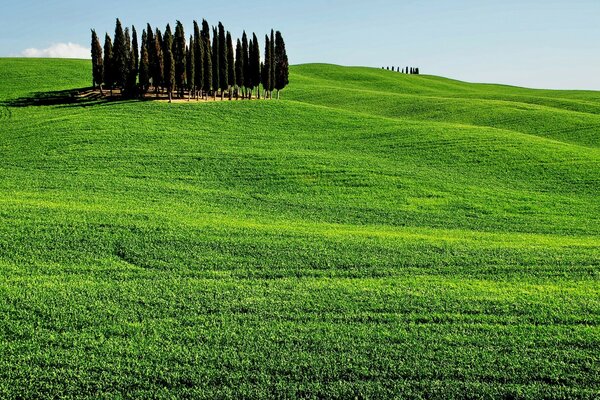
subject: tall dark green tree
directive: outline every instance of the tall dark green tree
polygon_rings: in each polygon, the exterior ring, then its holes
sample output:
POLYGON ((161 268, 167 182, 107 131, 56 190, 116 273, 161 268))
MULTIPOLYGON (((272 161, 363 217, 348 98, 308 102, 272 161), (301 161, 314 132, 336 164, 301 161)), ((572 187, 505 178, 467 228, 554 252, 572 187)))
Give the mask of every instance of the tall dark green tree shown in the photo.
POLYGON ((95 30, 92 30, 91 50, 92 64, 92 74, 93 86, 94 88, 99 87, 102 94, 102 88, 104 68, 103 57, 103 50, 96 32, 95 30))
POLYGON ((113 49, 113 59, 112 66, 113 70, 114 84, 122 89, 125 87, 127 81, 129 64, 128 61, 129 55, 127 42, 120 20, 116 19, 116 24, 113 49))
POLYGON ((213 33, 212 56, 212 84, 214 99, 216 100, 217 93, 220 86, 220 80, 219 53, 219 47, 218 32, 216 28, 213 28, 213 33))
MULTIPOLYGON (((194 43, 193 47, 194 53, 194 72, 193 76, 194 84, 196 92, 196 99, 203 96, 202 92, 204 85, 204 41, 197 21, 194 21, 194 43)), ((190 49, 192 47, 190 44, 190 49)))
POLYGON ((243 32, 242 41, 243 70, 244 86, 244 95, 246 95, 246 88, 251 87, 249 80, 251 80, 250 76, 249 61, 249 45, 247 35, 245 31, 243 32))
POLYGON ((218 47, 219 79, 219 87, 221 91, 221 98, 223 101, 225 89, 226 91, 229 83, 228 74, 228 67, 227 46, 225 30, 223 24, 219 21, 218 30, 218 47))
POLYGON ((110 90, 112 96, 113 92, 114 82, 114 77, 113 73, 114 69, 112 63, 113 65, 113 46, 111 38, 108 34, 105 35, 104 50, 104 76, 103 80, 105 84, 110 90))
POLYGON ((150 70, 149 47, 148 42, 149 40, 148 35, 144 29, 142 35, 141 51, 141 55, 139 63, 139 76, 140 94, 145 94, 148 90, 150 84, 150 80, 151 76, 150 70))
POLYGON ((251 81, 252 85, 257 88, 257 98, 261 99, 260 98, 261 69, 261 65, 260 46, 256 34, 253 34, 252 45, 251 47, 252 51, 250 59, 250 63, 251 81))
POLYGON ((203 39, 204 48, 203 57, 204 71, 203 69, 204 77, 204 82, 203 86, 206 93, 206 97, 208 100, 209 92, 211 91, 213 80, 213 69, 212 60, 213 60, 211 43, 210 38, 210 28, 207 21, 203 19, 202 26, 202 30, 201 34, 203 39))
POLYGON ((192 35, 190 38, 189 47, 187 48, 186 65, 187 82, 188 96, 188 102, 193 94, 195 98, 196 85, 195 84, 195 42, 192 35))
POLYGON ((274 31, 272 28, 270 38, 270 55, 269 59, 270 85, 269 95, 272 99, 272 93, 275 88, 276 71, 275 70, 275 36, 274 31))
POLYGON ((267 34, 265 37, 265 59, 262 67, 261 82, 265 93, 264 94, 265 99, 267 99, 272 89, 272 59, 273 57, 271 52, 272 48, 269 36, 267 34))
MULTIPOLYGON (((148 54, 149 77, 149 81, 153 81, 152 73, 152 69, 155 62, 155 41, 153 31, 151 25, 147 23, 146 32, 147 36, 146 43, 148 54)), ((149 83, 148 88, 149 90, 150 85, 149 83)))
POLYGON ((226 35, 227 56, 228 76, 228 80, 229 98, 231 101, 232 95, 232 91, 236 83, 236 74, 235 76, 236 70, 235 65, 234 50, 233 46, 232 37, 229 30, 226 35))
POLYGON ((134 61, 134 69, 136 74, 138 73, 139 67, 139 60, 140 56, 139 51, 139 47, 137 31, 136 32, 135 26, 132 26, 132 53, 134 61))
MULTIPOLYGON (((239 98, 239 93, 243 90, 244 84, 244 66, 243 47, 239 38, 236 45, 235 67, 235 71, 236 83, 235 81, 236 89, 236 98, 239 98)), ((242 98, 244 96, 242 91, 242 98)))
POLYGON ((183 26, 181 22, 177 20, 176 24, 173 48, 173 54, 175 61, 175 77, 177 90, 180 98, 183 97, 186 84, 186 40, 183 26))
POLYGON ((153 83, 157 97, 158 97, 159 93, 159 88, 164 85, 164 56, 162 48, 163 48, 163 40, 161 32, 157 27, 154 37, 154 62, 151 66, 152 75, 153 83))
POLYGON ((274 87, 277 91, 277 99, 281 98, 280 97, 280 91, 284 89, 289 83, 289 62, 285 46, 284 40, 280 31, 277 30, 275 40, 275 78, 274 87))
POLYGON ((163 39, 163 46, 164 68, 164 84, 168 94, 169 102, 172 102, 172 97, 175 84, 175 61, 173 53, 173 37, 170 25, 167 25, 163 39))

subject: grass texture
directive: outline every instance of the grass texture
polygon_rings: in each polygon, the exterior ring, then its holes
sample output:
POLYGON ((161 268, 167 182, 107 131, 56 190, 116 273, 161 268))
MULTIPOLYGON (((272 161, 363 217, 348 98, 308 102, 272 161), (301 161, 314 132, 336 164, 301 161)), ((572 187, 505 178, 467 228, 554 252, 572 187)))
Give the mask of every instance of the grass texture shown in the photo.
POLYGON ((66 101, 38 101, 45 94, 89 85, 90 65, 84 61, 0 59, 0 398, 290 398, 547 398, 598 398, 600 388, 600 92, 536 90, 461 82, 430 76, 412 76, 375 69, 316 65, 294 66, 282 100, 197 103, 66 101))

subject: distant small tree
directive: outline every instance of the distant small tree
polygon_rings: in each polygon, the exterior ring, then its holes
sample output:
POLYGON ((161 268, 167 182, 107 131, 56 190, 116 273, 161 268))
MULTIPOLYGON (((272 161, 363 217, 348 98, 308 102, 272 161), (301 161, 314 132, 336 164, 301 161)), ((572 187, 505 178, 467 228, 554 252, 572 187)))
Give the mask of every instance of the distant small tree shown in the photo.
POLYGON ((203 69, 204 77, 204 82, 203 86, 206 93, 206 97, 208 100, 208 95, 211 90, 213 79, 213 71, 212 60, 213 60, 211 43, 210 38, 210 28, 208 22, 205 20, 203 20, 202 25, 202 31, 201 33, 204 46, 203 51, 204 71, 203 69))
POLYGON ((141 56, 139 66, 139 76, 140 94, 145 94, 148 90, 150 84, 150 80, 151 76, 150 69, 149 53, 148 34, 144 29, 142 33, 141 56))
POLYGON ((164 79, 170 104, 172 101, 172 97, 175 84, 175 61, 172 49, 173 49, 173 37, 172 32, 168 24, 164 34, 163 43, 164 71, 164 79))
POLYGON ((284 40, 280 31, 277 31, 275 39, 275 78, 274 87, 277 91, 277 99, 281 98, 280 97, 280 91, 284 89, 289 83, 289 63, 284 40))
MULTIPOLYGON (((236 83, 235 81, 236 88, 235 93, 236 91, 236 99, 239 98, 239 94, 244 86, 244 64, 243 47, 239 38, 236 45, 235 66, 235 71, 236 83)), ((243 92, 242 97, 243 99, 243 92)))
POLYGON ((271 79, 272 75, 271 72, 272 64, 271 59, 272 61, 271 45, 269 36, 265 34, 265 60, 262 66, 262 76, 261 82, 265 93, 264 94, 265 99, 269 98, 269 94, 272 89, 272 83, 271 79))
POLYGON ((103 50, 96 32, 95 30, 92 30, 91 50, 92 64, 92 70, 93 86, 94 88, 99 87, 102 94, 103 92, 102 85, 104 76, 103 50))
POLYGON ((107 33, 105 36, 104 51, 104 75, 103 80, 106 85, 110 90, 112 97, 114 82, 114 77, 113 73, 114 69, 113 65, 113 48, 112 41, 109 35, 107 33))
POLYGON ((195 95, 194 91, 196 87, 195 84, 195 44, 194 40, 192 36, 190 36, 189 48, 188 46, 187 50, 186 64, 187 81, 188 97, 188 102, 193 93, 194 97, 195 95))

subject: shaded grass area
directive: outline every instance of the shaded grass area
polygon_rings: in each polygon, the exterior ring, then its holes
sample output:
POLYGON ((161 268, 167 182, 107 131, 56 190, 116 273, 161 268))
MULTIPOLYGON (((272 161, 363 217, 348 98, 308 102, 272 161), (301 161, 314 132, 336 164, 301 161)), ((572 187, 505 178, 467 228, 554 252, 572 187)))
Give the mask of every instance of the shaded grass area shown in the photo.
POLYGON ((287 398, 594 398, 600 389, 599 186, 596 118, 600 97, 596 92, 556 92, 464 83, 426 76, 407 76, 386 71, 317 65, 292 67, 292 83, 283 101, 195 103, 118 102, 22 105, 19 99, 34 99, 40 91, 59 97, 87 84, 89 67, 85 62, 54 60, 0 60, 0 177, 0 398, 106 397, 287 398))

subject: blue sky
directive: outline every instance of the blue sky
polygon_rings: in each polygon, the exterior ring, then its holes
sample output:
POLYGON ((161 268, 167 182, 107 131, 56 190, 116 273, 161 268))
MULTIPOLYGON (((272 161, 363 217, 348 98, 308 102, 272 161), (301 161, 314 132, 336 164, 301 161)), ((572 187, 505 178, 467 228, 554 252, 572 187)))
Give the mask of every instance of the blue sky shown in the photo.
POLYGON ((192 20, 206 18, 212 25, 221 20, 234 35, 240 35, 242 30, 254 31, 262 37, 271 27, 283 31, 291 63, 322 62, 380 67, 384 65, 418 65, 423 73, 446 76, 467 81, 505 83, 531 87, 600 89, 600 0, 372 0, 368 1, 340 0, 269 1, 265 0, 241 1, 160 0, 131 1, 20 0, 3 2, 0 18, 0 56, 41 56, 82 54, 89 45, 89 29, 93 27, 101 33, 114 31, 114 20, 118 15, 126 25, 134 24, 141 31, 147 21, 161 28, 179 18, 190 32, 192 20))

